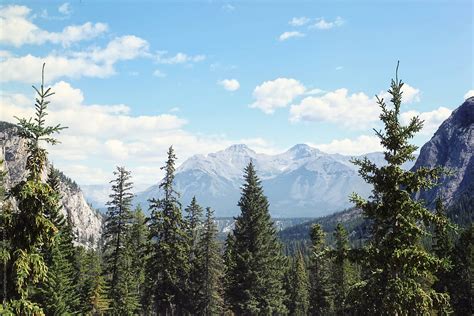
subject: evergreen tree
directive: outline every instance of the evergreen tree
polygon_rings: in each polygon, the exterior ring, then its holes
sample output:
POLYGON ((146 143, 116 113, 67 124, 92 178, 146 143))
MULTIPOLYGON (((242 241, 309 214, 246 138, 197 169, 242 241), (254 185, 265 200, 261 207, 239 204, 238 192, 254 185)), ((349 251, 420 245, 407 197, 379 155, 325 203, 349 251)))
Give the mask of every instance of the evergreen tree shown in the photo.
POLYGON ((165 176, 160 187, 164 194, 163 198, 150 200, 150 208, 151 212, 150 225, 150 234, 152 245, 152 254, 148 263, 148 272, 147 281, 151 283, 147 286, 151 289, 151 299, 155 309, 159 314, 172 315, 182 313, 183 306, 188 306, 185 290, 186 278, 189 271, 188 257, 189 259, 189 248, 188 239, 186 233, 186 226, 181 213, 181 206, 178 200, 178 195, 173 186, 176 156, 171 146, 168 151, 168 158, 165 166, 161 168, 165 171, 165 176))
POLYGON ((451 300, 455 315, 471 315, 474 308, 474 225, 472 222, 471 225, 462 232, 458 241, 457 242, 452 254, 453 268, 451 272, 451 281, 450 292, 451 300))
POLYGON ((348 259, 349 245, 348 236, 347 232, 340 222, 338 223, 334 232, 335 248, 332 252, 333 261, 332 262, 332 278, 334 294, 334 308, 337 315, 344 315, 346 312, 346 299, 352 279, 352 273, 353 273, 351 265, 348 259))
POLYGON ((270 216, 268 209, 269 204, 264 194, 260 181, 257 176, 252 161, 245 169, 245 182, 242 188, 242 195, 238 204, 242 213, 236 218, 235 227, 231 239, 227 244, 233 247, 226 253, 230 258, 225 259, 230 265, 226 269, 229 281, 226 295, 232 310, 238 314, 271 314, 286 313, 286 308, 284 304, 285 295, 283 287, 283 272, 282 267, 284 263, 281 244, 277 238, 276 230, 270 216))
POLYGON ((26 179, 14 186, 9 193, 11 197, 15 199, 18 210, 10 210, 2 214, 2 221, 11 246, 6 269, 7 302, 4 308, 16 314, 23 315, 33 314, 38 315, 44 315, 40 305, 32 301, 32 296, 37 289, 38 284, 47 281, 48 269, 43 256, 44 250, 52 247, 55 242, 55 237, 58 231, 53 222, 48 218, 47 214, 57 209, 59 204, 58 196, 50 186, 42 181, 41 176, 47 162, 47 151, 40 147, 42 141, 53 146, 59 142, 52 135, 58 133, 64 128, 59 125, 53 126, 45 126, 46 109, 49 103, 46 99, 53 94, 50 88, 44 89, 44 66, 43 64, 42 81, 39 89, 33 86, 37 94, 35 106, 36 111, 34 119, 19 119, 20 136, 27 141, 26 179))
POLYGON ((309 274, 310 286, 310 315, 326 315, 329 313, 331 306, 331 299, 330 290, 329 273, 327 263, 328 250, 325 245, 325 234, 320 224, 313 224, 310 234, 311 242, 311 254, 310 256, 311 262, 309 274))
POLYGON ((133 260, 131 250, 127 241, 131 227, 132 216, 131 207, 131 203, 133 196, 131 192, 132 186, 130 172, 121 167, 117 167, 117 170, 113 174, 117 177, 111 181, 112 185, 112 194, 109 196, 111 200, 107 203, 108 207, 104 228, 103 236, 104 240, 105 273, 109 288, 109 296, 111 300, 111 310, 113 314, 130 315, 137 309, 139 302, 136 292, 133 285, 135 281, 133 273, 132 260, 133 260))
POLYGON ((189 265, 189 274, 187 280, 187 284, 186 288, 189 304, 188 308, 191 313, 197 313, 200 309, 200 299, 202 287, 201 280, 202 282, 202 273, 200 263, 197 256, 199 250, 198 245, 202 228, 202 216, 203 210, 201 206, 199 206, 195 197, 193 197, 189 206, 185 210, 186 214, 185 218, 186 228, 186 234, 188 239, 189 253, 188 261, 189 265))
POLYGON ((290 283, 289 304, 289 309, 290 315, 307 315, 309 308, 309 279, 306 267, 304 258, 300 250, 297 255, 293 260, 290 278, 290 283))
MULTIPOLYGON (((74 270, 73 272, 74 256, 74 250, 72 230, 70 221, 65 219, 61 212, 61 207, 59 204, 56 209, 49 210, 45 215, 51 220, 58 230, 58 233, 55 237, 56 241, 51 248, 46 249, 44 256, 48 269, 48 277, 46 281, 40 285, 38 294, 36 300, 42 305, 44 310, 47 315, 61 315, 73 312, 73 306, 77 305, 77 297, 73 282, 74 270)), ((48 174, 47 183, 52 188, 58 199, 60 199, 60 182, 58 170, 51 167, 48 174)))
MULTIPOLYGON (((131 228, 129 234, 127 247, 129 250, 132 262, 131 266, 133 278, 132 279, 132 291, 133 296, 143 300, 145 294, 145 290, 144 286, 145 280, 146 264, 148 256, 149 246, 149 232, 146 223, 146 218, 142 210, 140 205, 138 205, 131 216, 133 216, 131 228)), ((139 312, 138 305, 135 313, 139 312)))
POLYGON ((451 265, 450 266, 452 248, 453 248, 452 242, 449 233, 448 229, 449 225, 449 221, 446 215, 446 211, 440 198, 436 199, 436 214, 440 219, 440 224, 435 224, 434 228, 433 237, 433 241, 432 250, 435 255, 440 259, 445 260, 449 263, 449 265, 441 267, 435 274, 437 280, 434 284, 433 287, 437 292, 446 293, 448 292, 449 286, 451 279, 450 271, 451 265))
POLYGON ((397 75, 388 92, 391 96, 393 107, 387 106, 384 100, 377 97, 378 103, 381 109, 380 119, 384 125, 384 131, 375 131, 385 149, 386 166, 378 166, 367 158, 352 160, 359 168, 359 173, 365 181, 373 185, 371 199, 367 201, 355 193, 351 199, 371 222, 371 237, 366 246, 363 263, 370 272, 358 286, 359 299, 358 303, 366 315, 379 314, 399 315, 404 314, 428 314, 435 309, 442 311, 446 309, 449 304, 447 295, 433 290, 425 285, 430 273, 439 269, 443 262, 425 250, 420 243, 420 237, 427 233, 426 226, 435 223, 443 223, 438 215, 431 213, 424 205, 423 201, 417 201, 413 197, 418 191, 432 187, 443 173, 443 169, 423 167, 413 171, 407 171, 402 168, 402 164, 415 158, 414 153, 418 148, 408 142, 422 128, 423 122, 417 117, 413 117, 407 125, 402 125, 399 120, 403 84, 397 75))
POLYGON ((206 210, 206 217, 203 229, 202 236, 199 241, 197 255, 197 266, 200 272, 200 294, 197 301, 200 304, 196 314, 203 315, 220 315, 223 307, 222 289, 221 285, 223 276, 223 263, 220 251, 220 247, 216 239, 217 233, 217 228, 214 219, 213 211, 208 207, 206 210))

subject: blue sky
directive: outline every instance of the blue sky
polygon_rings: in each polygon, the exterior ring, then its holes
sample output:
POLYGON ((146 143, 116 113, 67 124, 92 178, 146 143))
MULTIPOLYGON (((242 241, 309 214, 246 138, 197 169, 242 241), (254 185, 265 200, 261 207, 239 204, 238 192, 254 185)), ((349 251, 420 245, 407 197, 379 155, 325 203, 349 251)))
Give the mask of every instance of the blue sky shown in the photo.
POLYGON ((274 1, 194 1, 190 2, 82 1, 65 2, 1 1, 0 62, 2 103, 1 120, 12 121, 12 115, 30 115, 32 106, 32 83, 38 83, 42 61, 47 61, 46 77, 57 93, 51 105, 51 122, 62 122, 70 127, 61 137, 62 144, 50 150, 52 161, 81 184, 102 183, 109 179, 114 165, 123 164, 133 170, 139 184, 156 182, 167 146, 174 144, 181 161, 194 154, 204 154, 222 149, 233 143, 244 142, 257 151, 271 153, 282 152, 297 143, 308 143, 328 152, 359 154, 381 149, 370 128, 378 126, 374 95, 386 90, 394 73, 397 60, 401 61, 400 76, 407 84, 402 117, 406 119, 412 115, 419 115, 426 120, 426 128, 414 141, 420 145, 430 138, 438 125, 473 91, 473 10, 471 1, 274 1))

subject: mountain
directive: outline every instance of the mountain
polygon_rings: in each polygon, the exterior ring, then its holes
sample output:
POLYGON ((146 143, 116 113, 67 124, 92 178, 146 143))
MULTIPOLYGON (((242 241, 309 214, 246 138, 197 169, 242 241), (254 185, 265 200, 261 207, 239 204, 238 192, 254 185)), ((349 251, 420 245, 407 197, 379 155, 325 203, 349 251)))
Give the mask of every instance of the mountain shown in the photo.
POLYGON ((466 194, 474 195, 474 152, 474 96, 466 100, 462 105, 452 112, 451 116, 443 122, 430 140, 421 148, 419 156, 413 168, 415 170, 418 168, 425 166, 429 167, 440 166, 451 169, 452 174, 444 179, 441 185, 427 191, 421 193, 417 197, 427 200, 431 205, 439 195, 447 205, 451 205, 462 196, 466 194))
MULTIPOLYGON (((77 237, 77 242, 87 247, 95 247, 100 237, 102 225, 102 215, 90 207, 86 201, 82 192, 78 185, 61 172, 60 181, 60 187, 62 207, 63 214, 70 217, 74 227, 74 231, 77 237)), ((25 140, 17 136, 18 129, 15 125, 4 122, 0 122, 0 144, 1 148, 0 159, 4 160, 4 165, 3 167, 6 172, 6 185, 8 189, 25 178, 26 174, 25 168, 27 156, 25 140)), ((42 177, 46 178, 46 171, 42 177)))
MULTIPOLYGON (((349 195, 356 190, 363 196, 369 196, 370 188, 359 176, 356 168, 350 161, 352 157, 338 154, 328 154, 304 144, 295 145, 286 152, 275 155, 270 155, 258 153, 243 144, 231 146, 224 150, 206 155, 195 155, 184 162, 176 171, 175 183, 176 189, 181 195, 181 200, 184 205, 188 204, 192 197, 196 196, 201 205, 214 207, 217 215, 222 217, 236 215, 238 211, 237 203, 240 197, 240 187, 242 183, 243 170, 250 160, 254 162, 270 204, 270 211, 273 217, 314 217, 328 214, 349 207, 349 195)), ((146 190, 136 195, 135 204, 149 205, 147 200, 160 194, 158 185, 153 185, 146 190)), ((378 164, 384 164, 383 153, 372 153, 365 155, 378 164)))

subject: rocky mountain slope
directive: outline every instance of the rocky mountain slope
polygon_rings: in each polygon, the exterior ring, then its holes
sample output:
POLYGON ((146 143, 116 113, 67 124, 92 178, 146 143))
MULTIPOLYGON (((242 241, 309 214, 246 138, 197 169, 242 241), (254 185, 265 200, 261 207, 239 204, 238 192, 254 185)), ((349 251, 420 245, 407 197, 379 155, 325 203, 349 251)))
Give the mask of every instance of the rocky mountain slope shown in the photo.
MULTIPOLYGON (((65 216, 69 216, 73 224, 78 243, 90 247, 94 247, 100 237, 102 224, 102 216, 88 205, 79 187, 69 178, 62 174, 60 187, 62 199, 61 200, 63 206, 62 211, 65 216)), ((0 159, 4 159, 4 165, 3 167, 6 172, 6 185, 8 189, 26 177, 25 168, 27 155, 26 152, 26 142, 16 135, 17 129, 14 125, 4 122, 0 122, 0 159)))
MULTIPOLYGON (((270 211, 273 217, 312 217, 325 215, 351 206, 347 197, 355 190, 365 197, 370 193, 370 187, 358 176, 356 167, 350 162, 352 157, 336 154, 328 154, 304 144, 296 145, 283 153, 275 155, 269 155, 257 153, 245 145, 241 144, 231 146, 224 150, 206 155, 196 155, 188 159, 177 169, 175 181, 177 191, 181 193, 181 200, 186 206, 195 194, 200 204, 213 207, 216 211, 217 216, 232 216, 238 213, 237 203, 240 196, 240 187, 243 181, 242 177, 244 167, 252 160, 262 181, 265 193, 268 197, 270 204, 270 211)), ((148 198, 159 196, 158 184, 136 195, 135 204, 147 205, 148 198)), ((379 153, 366 154, 370 159, 378 164, 383 164, 383 154, 379 153)))
POLYGON ((413 168, 414 169, 424 166, 432 167, 438 165, 451 169, 452 175, 446 177, 440 185, 428 191, 420 193, 418 197, 424 199, 430 203, 432 202, 439 196, 444 200, 447 205, 450 205, 465 193, 469 192, 474 196, 474 96, 466 100, 463 104, 454 111, 448 119, 444 121, 430 140, 421 148, 419 156, 413 168))

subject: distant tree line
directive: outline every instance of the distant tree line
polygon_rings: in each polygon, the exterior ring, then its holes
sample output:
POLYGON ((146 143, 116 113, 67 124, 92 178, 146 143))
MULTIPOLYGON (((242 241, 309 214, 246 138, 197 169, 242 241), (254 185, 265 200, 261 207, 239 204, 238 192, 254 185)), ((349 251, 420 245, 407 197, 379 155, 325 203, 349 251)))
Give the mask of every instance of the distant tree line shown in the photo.
MULTIPOLYGON (((37 92, 35 119, 19 119, 20 135, 28 142, 27 178, 6 191, 1 173, 1 276, 2 302, 0 313, 7 315, 323 315, 404 315, 447 314, 468 315, 472 312, 473 254, 474 226, 470 222, 464 230, 457 229, 451 222, 441 200, 437 201, 435 212, 429 211, 422 201, 413 199, 413 193, 432 187, 445 172, 442 168, 421 168, 415 171, 402 170, 401 165, 412 158, 416 148, 408 142, 422 128, 422 122, 415 116, 408 125, 402 125, 399 119, 403 83, 397 78, 390 83, 391 107, 379 98, 383 130, 375 131, 384 148, 387 165, 379 167, 367 159, 354 160, 362 178, 373 186, 371 198, 366 200, 355 194, 350 198, 365 217, 364 239, 351 244, 349 233, 361 223, 346 228, 340 223, 331 224, 332 233, 326 234, 322 222, 310 226, 308 242, 282 243, 270 217, 269 204, 252 161, 243 169, 244 179, 238 204, 241 213, 235 218, 235 227, 222 244, 218 239, 213 209, 200 207, 196 197, 183 209, 174 186, 176 156, 173 147, 169 148, 163 169, 165 176, 160 184, 161 196, 149 200, 149 217, 145 215, 140 205, 132 209, 132 175, 125 167, 116 167, 101 240, 95 250, 74 245, 73 227, 69 218, 62 215, 59 183, 66 178, 51 167, 45 182, 41 176, 46 166, 47 153, 40 143, 56 144, 55 135, 65 127, 45 125, 46 110, 52 91, 44 87, 44 78, 37 92), (429 245, 422 241, 430 239, 429 245)), ((458 214, 472 214, 472 203, 466 202, 458 214)))

